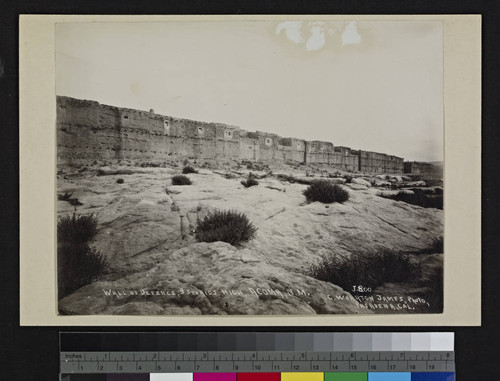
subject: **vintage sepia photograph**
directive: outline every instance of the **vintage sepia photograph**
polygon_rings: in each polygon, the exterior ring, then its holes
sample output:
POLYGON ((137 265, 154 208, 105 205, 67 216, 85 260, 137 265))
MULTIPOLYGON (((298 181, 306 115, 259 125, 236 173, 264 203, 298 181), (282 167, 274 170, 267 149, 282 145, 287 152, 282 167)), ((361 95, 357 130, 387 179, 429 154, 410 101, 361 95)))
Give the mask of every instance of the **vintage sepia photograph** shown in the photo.
POLYGON ((62 22, 55 25, 55 72, 57 175, 57 307, 59 315, 242 315, 431 314, 443 313, 444 245, 443 179, 444 157, 443 22, 438 20, 382 21, 316 20, 109 22, 62 22))

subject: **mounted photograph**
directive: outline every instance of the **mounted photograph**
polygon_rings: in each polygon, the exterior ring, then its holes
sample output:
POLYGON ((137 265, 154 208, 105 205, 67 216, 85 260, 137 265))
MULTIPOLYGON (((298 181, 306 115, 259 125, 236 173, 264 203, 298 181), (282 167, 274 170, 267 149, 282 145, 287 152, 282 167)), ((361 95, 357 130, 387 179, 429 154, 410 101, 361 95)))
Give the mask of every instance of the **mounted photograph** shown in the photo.
POLYGON ((57 305, 58 315, 323 315, 346 314, 438 314, 443 312, 444 214, 444 95, 443 22, 439 20, 380 21, 322 20, 263 20, 124 22, 63 22, 55 24, 56 177, 57 305))

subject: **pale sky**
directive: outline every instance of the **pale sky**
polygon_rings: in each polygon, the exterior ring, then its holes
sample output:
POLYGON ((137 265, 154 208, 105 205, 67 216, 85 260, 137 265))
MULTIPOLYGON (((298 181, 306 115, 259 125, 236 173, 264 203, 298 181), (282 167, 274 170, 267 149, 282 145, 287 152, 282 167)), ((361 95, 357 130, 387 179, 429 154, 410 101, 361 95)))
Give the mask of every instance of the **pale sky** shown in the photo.
POLYGON ((284 137, 329 141, 336 145, 397 155, 407 160, 430 161, 443 161, 443 58, 442 23, 438 21, 363 21, 353 22, 347 21, 295 21, 102 23, 61 23, 56 26, 56 94, 92 100, 105 104, 143 110, 153 109, 160 114, 209 122, 219 122, 235 125, 250 131, 258 130, 275 133, 284 137))

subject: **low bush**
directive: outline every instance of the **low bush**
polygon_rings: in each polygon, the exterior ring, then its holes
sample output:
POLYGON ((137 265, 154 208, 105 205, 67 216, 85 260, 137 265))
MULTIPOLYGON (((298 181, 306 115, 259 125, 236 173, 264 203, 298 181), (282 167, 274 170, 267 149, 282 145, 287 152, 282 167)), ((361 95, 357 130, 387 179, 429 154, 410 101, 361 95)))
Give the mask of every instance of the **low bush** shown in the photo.
POLYGON ((429 247, 413 252, 416 254, 443 254, 444 252, 444 240, 442 236, 439 237, 434 239, 433 239, 431 244, 429 247))
POLYGON ((88 246, 87 242, 93 238, 97 232, 97 220, 94 215, 80 216, 74 214, 70 217, 64 217, 59 219, 57 227, 57 239, 58 243, 57 250, 58 292, 58 298, 60 299, 81 287, 94 281, 100 278, 108 272, 108 267, 102 254, 97 250, 88 246))
POLYGON ((196 230, 196 238, 202 242, 212 242, 221 241, 226 242, 232 245, 247 241, 253 237, 257 229, 254 226, 248 219, 246 215, 235 211, 229 210, 227 211, 217 211, 207 214, 203 219, 199 221, 196 230))
POLYGON ((324 203, 330 203, 337 202, 341 203, 349 199, 349 194, 344 188, 339 185, 335 184, 331 184, 330 182, 323 180, 319 180, 313 182, 303 193, 306 198, 307 202, 313 202, 318 201, 324 203))
POLYGON ((63 194, 58 194, 58 200, 63 201, 68 201, 71 199, 72 193, 73 192, 66 192, 63 194))
POLYGON ((186 176, 182 175, 176 175, 172 177, 172 185, 191 185, 192 183, 190 179, 186 176))
POLYGON ((184 167, 182 171, 183 174, 188 174, 193 173, 195 174, 199 172, 192 167, 193 166, 188 165, 184 167))
POLYGON ((67 242, 76 244, 79 243, 85 243, 94 237, 97 232, 97 219, 93 214, 89 215, 84 215, 78 216, 74 213, 73 215, 60 218, 57 225, 57 238, 58 242, 67 242))
POLYGON ((104 275, 108 273, 108 267, 102 254, 94 248, 89 247, 86 243, 75 244, 67 242, 59 242, 57 251, 58 297, 60 299, 82 287, 95 281, 101 279, 104 275))
POLYGON ((326 281, 339 286, 345 290, 351 292, 354 286, 360 285, 371 288, 372 290, 386 282, 397 283, 408 283, 413 280, 417 280, 419 276, 419 265, 411 260, 409 255, 393 252, 383 252, 381 253, 360 254, 360 253, 353 254, 349 257, 336 256, 326 257, 319 263, 310 267, 308 275, 319 280, 326 281))
POLYGON ((269 165, 265 163, 259 162, 254 162, 246 160, 242 160, 241 164, 246 166, 247 169, 252 170, 261 171, 265 171, 269 170, 269 165))
POLYGON ((59 194, 58 196, 58 200, 67 202, 71 205, 73 206, 77 206, 84 205, 76 198, 72 198, 72 193, 66 192, 63 194, 59 194))
POLYGON ((254 175, 250 172, 246 180, 242 180, 241 183, 243 185, 247 188, 258 185, 259 183, 256 179, 254 175))
POLYGON ((124 179, 120 178, 115 181, 119 184, 123 184, 124 183, 124 179))
POLYGON ((296 181, 296 179, 291 175, 282 174, 278 174, 277 177, 278 179, 282 181, 286 181, 291 183, 295 183, 296 181))
POLYGON ((238 176, 234 174, 230 173, 226 173, 222 175, 224 178, 229 179, 236 179, 238 176))
POLYGON ((410 204, 419 206, 427 208, 432 208, 443 209, 443 195, 435 192, 431 190, 422 190, 417 188, 413 188, 411 193, 404 191, 400 191, 395 194, 379 194, 379 196, 397 201, 405 202, 410 204))
POLYGON ((442 236, 439 237, 433 240, 433 242, 431 246, 431 250, 432 249, 434 253, 444 253, 444 240, 442 236))
POLYGON ((149 167, 160 167, 160 163, 150 162, 141 162, 139 166, 142 168, 149 167))

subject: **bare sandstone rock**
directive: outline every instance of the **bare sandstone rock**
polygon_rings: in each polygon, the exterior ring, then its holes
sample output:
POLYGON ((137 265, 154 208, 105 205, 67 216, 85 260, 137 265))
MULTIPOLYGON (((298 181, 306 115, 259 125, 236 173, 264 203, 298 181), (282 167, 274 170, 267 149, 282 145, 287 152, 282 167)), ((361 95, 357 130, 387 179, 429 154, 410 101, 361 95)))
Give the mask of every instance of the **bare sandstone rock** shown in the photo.
MULTIPOLYGON (((243 314, 324 314, 371 313, 361 308, 341 287, 309 277, 307 270, 324 256, 349 255, 355 251, 389 250, 418 251, 427 248, 443 231, 443 211, 400 203, 377 196, 378 190, 357 184, 348 184, 350 199, 342 204, 334 203, 327 208, 319 202, 307 204, 302 193, 308 185, 293 183, 287 184, 286 193, 271 189, 283 187, 283 183, 270 176, 259 180, 259 185, 249 188, 240 187, 239 179, 227 179, 208 170, 192 175, 193 185, 178 187, 178 194, 166 194, 165 188, 173 174, 170 168, 153 168, 144 173, 131 173, 124 184, 117 184, 112 176, 89 176, 85 178, 59 180, 59 190, 70 190, 84 204, 77 208, 77 214, 95 213, 99 221, 98 234, 90 244, 106 255, 111 271, 108 278, 83 287, 60 301, 59 311, 66 314, 142 314, 146 315, 243 314), (213 209, 231 209, 243 212, 258 229, 253 239, 236 247, 223 242, 197 243, 193 234, 197 221, 213 209)), ((59 200, 59 216, 72 214, 74 207, 64 208, 65 203, 59 200)))

